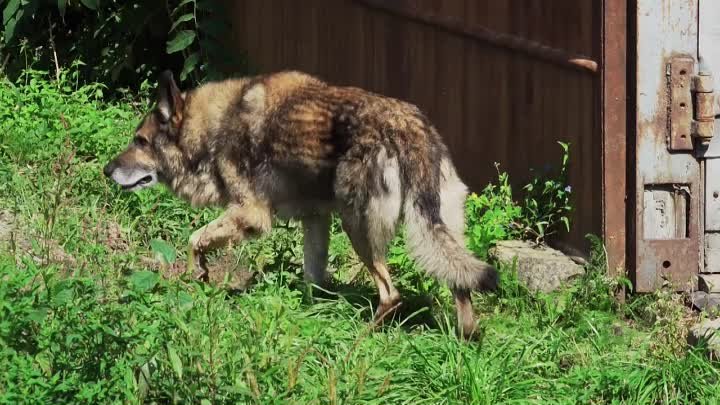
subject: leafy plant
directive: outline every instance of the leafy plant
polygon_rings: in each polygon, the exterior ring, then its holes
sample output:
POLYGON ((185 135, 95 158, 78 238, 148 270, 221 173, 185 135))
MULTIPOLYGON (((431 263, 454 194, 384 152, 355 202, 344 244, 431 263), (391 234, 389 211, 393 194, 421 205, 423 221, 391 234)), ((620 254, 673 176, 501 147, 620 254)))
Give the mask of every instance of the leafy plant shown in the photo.
POLYGON ((237 66, 242 63, 236 52, 228 52, 222 41, 231 28, 226 19, 228 13, 226 1, 216 0, 182 0, 170 14, 172 22, 169 34, 173 36, 167 42, 167 54, 182 53, 184 62, 180 75, 180 80, 185 80, 188 76, 192 76, 196 82, 200 82, 202 78, 215 79, 222 76, 222 69, 237 66))
POLYGON ((521 234, 516 225, 522 216, 522 208, 513 201, 512 191, 508 174, 499 172, 499 164, 495 164, 498 172, 498 179, 497 184, 488 184, 480 195, 473 193, 469 195, 465 206, 467 222, 466 231, 469 248, 482 257, 486 257, 488 249, 498 240, 504 240, 520 236, 521 234))
POLYGON ((490 183, 480 194, 470 193, 465 206, 466 220, 466 232, 468 247, 479 256, 486 257, 488 249, 498 241, 516 238, 532 240, 539 244, 544 242, 546 237, 558 232, 561 226, 569 231, 571 206, 570 202, 571 188, 568 183, 569 144, 559 142, 563 150, 562 162, 559 172, 532 177, 531 181, 523 187, 525 194, 521 202, 517 202, 514 198, 508 174, 500 171, 499 164, 495 164, 498 175, 496 184, 490 183))
POLYGON ((568 183, 569 143, 558 142, 563 150, 562 160, 559 172, 533 176, 531 182, 524 186, 525 196, 522 204, 523 218, 522 222, 526 234, 533 235, 536 242, 541 243, 546 237, 557 233, 561 226, 568 232, 570 228, 570 220, 569 215, 572 209, 570 203, 571 187, 568 183))
POLYGON ((160 261, 165 264, 171 264, 175 262, 176 257, 176 253, 175 248, 166 242, 160 239, 154 239, 150 241, 150 246, 156 257, 160 261))

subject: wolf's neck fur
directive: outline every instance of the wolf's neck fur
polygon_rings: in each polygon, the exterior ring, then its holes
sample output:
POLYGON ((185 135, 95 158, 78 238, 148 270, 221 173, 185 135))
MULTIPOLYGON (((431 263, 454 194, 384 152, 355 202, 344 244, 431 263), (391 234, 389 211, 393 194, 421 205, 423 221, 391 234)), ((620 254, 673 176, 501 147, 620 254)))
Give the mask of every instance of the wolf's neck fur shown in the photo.
POLYGON ((256 158, 254 150, 264 136, 264 125, 270 105, 278 105, 293 94, 296 89, 306 86, 325 86, 321 81, 295 71, 273 76, 225 80, 206 84, 189 92, 185 97, 182 126, 178 144, 172 145, 167 155, 168 178, 166 182, 177 195, 189 201, 195 206, 212 205, 224 205, 229 201, 242 199, 252 192, 250 183, 240 172, 241 162, 227 158, 228 148, 234 147, 248 159, 256 158))
POLYGON ((227 119, 227 111, 237 99, 248 79, 232 79, 224 81, 208 83, 193 90, 187 94, 181 133, 177 144, 171 142, 164 148, 165 158, 164 165, 167 169, 166 183, 176 195, 188 201, 194 206, 209 206, 225 205, 227 197, 222 179, 218 178, 216 157, 218 151, 214 150, 214 140, 222 130, 222 126, 227 119))
POLYGON ((163 147, 162 164, 163 168, 161 180, 165 184, 179 197, 186 200, 194 207, 198 207, 222 204, 222 196, 217 185, 217 180, 212 174, 212 170, 209 166, 209 162, 204 162, 193 168, 188 164, 187 153, 176 144, 169 143, 163 147))

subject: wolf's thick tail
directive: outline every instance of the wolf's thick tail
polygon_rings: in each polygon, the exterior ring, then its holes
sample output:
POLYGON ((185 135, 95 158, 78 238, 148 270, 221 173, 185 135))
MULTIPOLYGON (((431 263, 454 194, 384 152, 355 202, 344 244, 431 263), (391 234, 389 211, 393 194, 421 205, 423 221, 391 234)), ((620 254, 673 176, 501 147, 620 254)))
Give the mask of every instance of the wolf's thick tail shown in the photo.
POLYGON ((497 287, 498 277, 496 269, 488 263, 478 259, 466 248, 464 238, 464 206, 467 189, 457 175, 451 162, 446 157, 441 164, 439 180, 435 185, 431 184, 415 185, 406 197, 404 211, 409 251, 416 261, 424 270, 436 278, 447 283, 450 288, 482 291, 493 290, 497 287))

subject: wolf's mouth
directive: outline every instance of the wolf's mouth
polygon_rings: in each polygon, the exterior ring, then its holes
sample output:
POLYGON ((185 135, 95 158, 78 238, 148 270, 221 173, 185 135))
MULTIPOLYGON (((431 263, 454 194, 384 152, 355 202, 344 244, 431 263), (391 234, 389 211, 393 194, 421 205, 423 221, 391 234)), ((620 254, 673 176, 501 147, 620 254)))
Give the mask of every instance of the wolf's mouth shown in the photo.
POLYGON ((124 184, 120 187, 124 190, 128 190, 136 187, 140 187, 152 182, 154 178, 150 175, 148 175, 141 178, 136 182, 131 184, 124 184))

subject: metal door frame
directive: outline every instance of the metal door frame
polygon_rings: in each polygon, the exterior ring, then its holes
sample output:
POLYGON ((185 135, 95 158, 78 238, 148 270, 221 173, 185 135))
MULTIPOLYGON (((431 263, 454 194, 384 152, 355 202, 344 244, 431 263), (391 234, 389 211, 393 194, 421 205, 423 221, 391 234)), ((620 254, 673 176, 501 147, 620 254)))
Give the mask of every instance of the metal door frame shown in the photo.
POLYGON ((602 137, 602 234, 607 250, 608 270, 612 276, 623 275, 629 262, 627 255, 632 251, 628 249, 628 189, 628 145, 633 143, 628 141, 628 85, 628 21, 628 0, 603 0, 595 14, 596 39, 600 49, 594 53, 600 57, 600 79, 598 83, 598 116, 596 132, 602 137))

